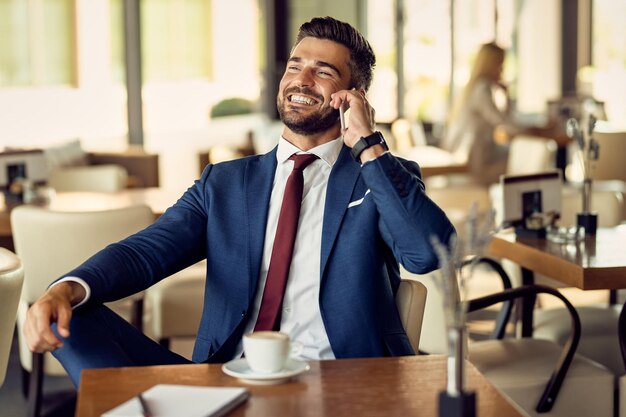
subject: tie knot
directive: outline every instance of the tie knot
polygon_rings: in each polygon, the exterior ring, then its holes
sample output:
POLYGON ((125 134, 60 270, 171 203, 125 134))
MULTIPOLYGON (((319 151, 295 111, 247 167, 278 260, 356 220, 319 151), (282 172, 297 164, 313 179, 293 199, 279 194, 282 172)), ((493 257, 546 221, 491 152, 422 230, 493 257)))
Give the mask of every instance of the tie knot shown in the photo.
POLYGON ((315 160, 319 158, 313 154, 295 154, 288 158, 294 161, 294 165, 293 170, 303 170, 310 164, 315 160))

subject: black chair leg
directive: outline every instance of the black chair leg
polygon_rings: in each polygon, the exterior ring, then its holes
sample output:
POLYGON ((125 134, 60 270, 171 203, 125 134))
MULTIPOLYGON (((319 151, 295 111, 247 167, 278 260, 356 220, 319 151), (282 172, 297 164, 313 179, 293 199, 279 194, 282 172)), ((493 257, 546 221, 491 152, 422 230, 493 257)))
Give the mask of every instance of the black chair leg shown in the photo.
POLYGON ((167 349, 170 349, 170 338, 162 338, 158 341, 160 345, 167 349))
POLYGON ((24 398, 28 398, 29 388, 30 373, 26 370, 23 368, 21 368, 22 388, 22 393, 24 397, 24 398))
POLYGON ((27 410, 27 417, 38 417, 40 416, 42 401, 42 387, 44 367, 44 356, 40 353, 32 353, 32 369, 30 374, 27 410))
POLYGON ((131 324, 136 328, 141 331, 143 331, 143 305, 144 303, 143 299, 139 299, 132 302, 131 319, 131 324))

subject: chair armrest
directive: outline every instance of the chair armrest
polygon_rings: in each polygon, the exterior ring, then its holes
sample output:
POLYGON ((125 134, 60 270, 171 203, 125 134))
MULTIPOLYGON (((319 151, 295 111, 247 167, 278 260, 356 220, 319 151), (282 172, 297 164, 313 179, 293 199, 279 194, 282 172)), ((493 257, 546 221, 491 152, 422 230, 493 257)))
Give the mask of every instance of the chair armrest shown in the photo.
MULTIPOLYGON (((510 278, 499 262, 491 258, 485 257, 477 257, 468 259, 463 262, 462 267, 471 267, 476 264, 485 264, 491 267, 501 278, 503 289, 508 289, 512 288, 512 284, 510 278)), ((509 300, 504 302, 497 316, 495 325, 491 335, 491 339, 503 339, 506 329, 506 325, 508 322, 512 313, 513 306, 513 302, 509 300)))
POLYGON ((580 319, 573 305, 557 290, 546 286, 538 285, 530 285, 506 290, 502 292, 489 295, 468 301, 468 312, 479 310, 498 303, 523 297, 536 295, 540 293, 545 293, 550 294, 560 299, 565 305, 570 314, 572 327, 570 335, 563 347, 562 352, 557 362, 556 366, 536 407, 536 412, 545 412, 550 411, 555 401, 570 365, 573 359, 580 340, 581 326, 580 319))

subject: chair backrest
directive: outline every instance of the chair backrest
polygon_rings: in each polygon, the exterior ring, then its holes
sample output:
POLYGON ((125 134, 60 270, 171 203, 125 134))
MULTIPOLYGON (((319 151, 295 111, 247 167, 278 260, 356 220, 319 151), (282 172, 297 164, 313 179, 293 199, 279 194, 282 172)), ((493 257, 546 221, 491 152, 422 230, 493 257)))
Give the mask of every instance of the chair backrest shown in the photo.
POLYGON ((480 184, 468 184, 463 186, 443 187, 427 187, 426 192, 429 198, 433 200, 446 214, 454 226, 458 235, 462 239, 467 238, 467 226, 468 214, 473 204, 476 204, 477 213, 479 222, 482 222, 484 218, 492 208, 492 204, 488 188, 480 184))
POLYGON ((391 125, 391 130, 393 137, 396 151, 399 152, 407 151, 416 145, 412 136, 411 123, 408 119, 400 118, 393 121, 391 125))
POLYGON ((22 298, 32 304, 45 290, 51 281, 72 269, 109 244, 116 242, 148 226, 154 221, 154 216, 148 205, 137 205, 112 210, 88 212, 60 212, 32 206, 19 206, 11 212, 11 221, 16 252, 24 264, 25 282, 22 298))
POLYGON ((63 192, 68 191, 116 192, 126 188, 128 176, 126 169, 119 165, 113 164, 106 164, 104 165, 92 165, 57 168, 51 172, 48 180, 48 184, 57 191, 63 192))
POLYGON ((518 175, 534 173, 545 171, 554 168, 556 164, 556 154, 557 146, 555 141, 550 139, 539 137, 522 135, 518 135, 513 138, 510 144, 507 166, 507 174, 514 175, 518 175))
POLYGON ((596 130, 593 136, 600 146, 599 151, 599 158, 595 166, 595 170, 592 177, 597 180, 619 180, 626 181, 626 165, 624 162, 624 155, 626 155, 626 131, 600 131, 596 130))
POLYGON ((418 353, 425 306, 426 305, 427 289, 421 282, 413 280, 402 279, 396 294, 396 302, 403 326, 415 352, 418 353))
POLYGON ((22 288, 24 272, 19 258, 12 252, 4 248, 0 248, 0 386, 2 386, 5 378, 7 365, 14 331, 18 304, 22 288))
MULTIPOLYGON (((58 212, 39 207, 23 205, 15 208, 11 213, 11 222, 16 252, 23 262, 25 280, 18 313, 18 324, 21 328, 25 319, 25 314, 29 304, 35 302, 53 280, 72 269, 109 244, 116 242, 148 226, 153 222, 154 216, 150 208, 146 205, 131 206, 112 210, 92 212, 58 212)), ((25 369, 30 369, 31 356, 26 348, 20 331, 20 358, 25 369)), ((57 362, 46 359, 46 372, 57 373, 48 368, 48 364, 57 362)))
MULTIPOLYGON (((556 289, 540 285, 528 285, 520 287, 507 289, 503 291, 474 299, 468 300, 467 309, 468 313, 486 308, 502 302, 517 300, 523 297, 532 296, 542 293, 550 294, 559 299, 566 307, 570 316, 571 322, 571 331, 569 336, 562 348, 562 352, 558 359, 553 372, 535 408, 538 413, 549 412, 553 407, 566 375, 575 356, 580 339, 581 329, 580 319, 574 306, 556 289)), ((472 357, 470 350, 470 362, 472 357)))
MULTIPOLYGON (((623 204, 624 206, 623 196, 620 192, 607 190, 593 190, 591 197, 591 210, 598 213, 598 227, 612 227, 620 224, 623 218, 623 204)), ((564 187, 562 192, 561 215, 559 223, 562 226, 572 226, 576 225, 576 214, 582 211, 582 188, 564 187)))

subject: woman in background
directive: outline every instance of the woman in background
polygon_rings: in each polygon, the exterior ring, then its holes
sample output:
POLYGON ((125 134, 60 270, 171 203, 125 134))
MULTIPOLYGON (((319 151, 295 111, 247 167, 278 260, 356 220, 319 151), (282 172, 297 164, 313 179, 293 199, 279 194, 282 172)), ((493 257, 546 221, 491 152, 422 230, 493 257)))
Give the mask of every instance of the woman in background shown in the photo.
POLYGON ((500 175, 505 173, 508 155, 508 139, 522 130, 511 121, 508 115, 508 104, 506 109, 499 109, 494 100, 494 92, 500 89, 508 99, 507 88, 501 81, 501 77, 505 55, 505 51, 495 43, 483 44, 476 57, 468 83, 453 107, 448 122, 448 126, 442 147, 458 156, 467 158, 470 174, 478 181, 485 184, 490 184, 498 181, 500 175))

